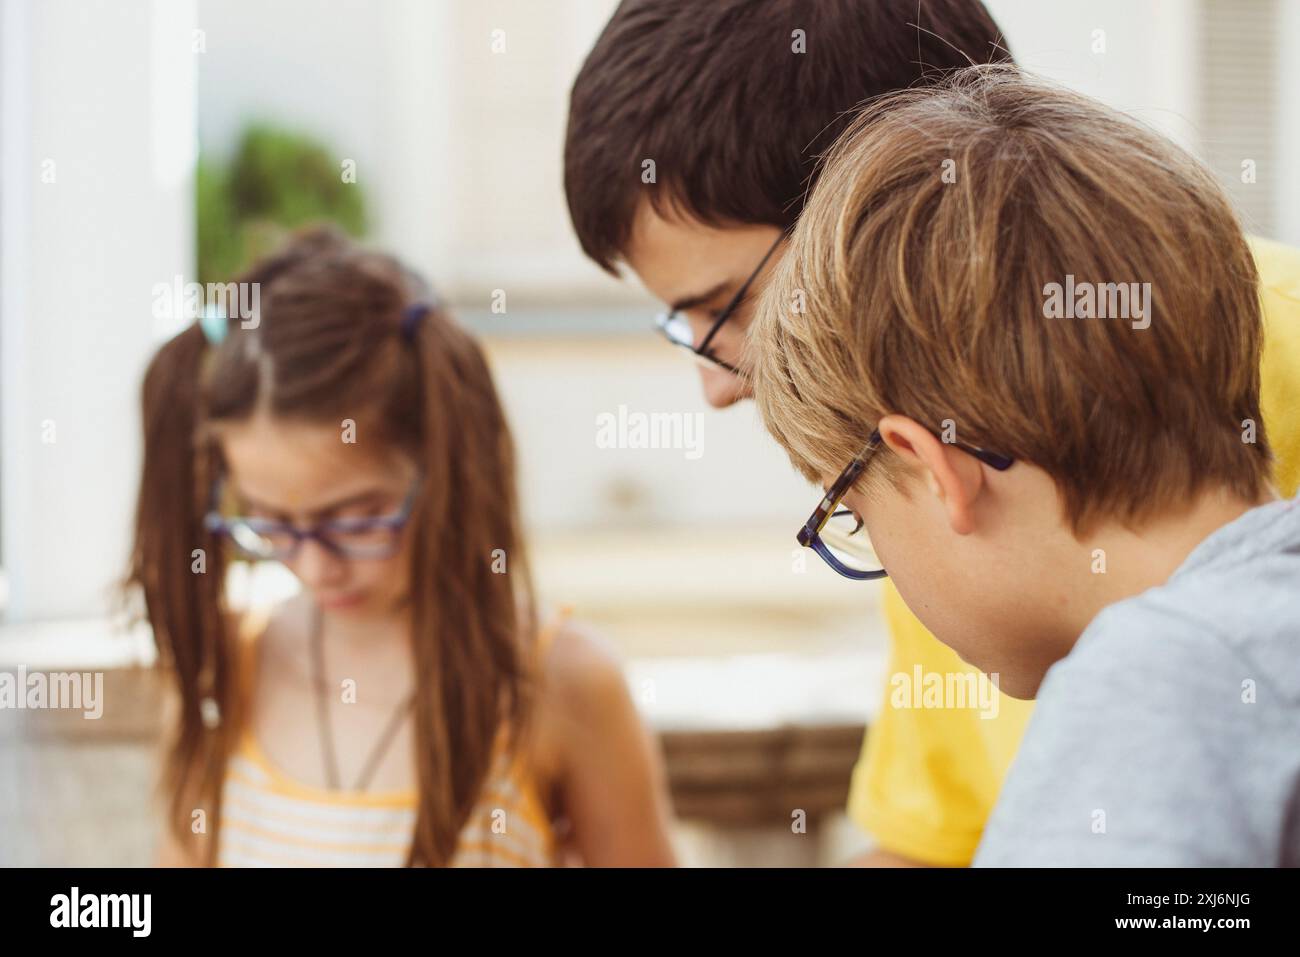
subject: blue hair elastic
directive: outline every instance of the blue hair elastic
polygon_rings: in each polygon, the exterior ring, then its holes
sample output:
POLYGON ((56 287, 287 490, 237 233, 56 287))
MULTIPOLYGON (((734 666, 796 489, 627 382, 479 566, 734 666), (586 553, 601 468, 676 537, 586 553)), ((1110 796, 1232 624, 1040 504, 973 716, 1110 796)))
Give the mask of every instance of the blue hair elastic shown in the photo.
POLYGON ((432 306, 429 302, 419 301, 412 304, 405 309, 399 327, 403 338, 412 343, 420 323, 431 310, 432 306))
POLYGON ((226 337, 229 326, 224 310, 219 304, 209 304, 204 309, 198 320, 203 333, 210 345, 219 346, 226 337))

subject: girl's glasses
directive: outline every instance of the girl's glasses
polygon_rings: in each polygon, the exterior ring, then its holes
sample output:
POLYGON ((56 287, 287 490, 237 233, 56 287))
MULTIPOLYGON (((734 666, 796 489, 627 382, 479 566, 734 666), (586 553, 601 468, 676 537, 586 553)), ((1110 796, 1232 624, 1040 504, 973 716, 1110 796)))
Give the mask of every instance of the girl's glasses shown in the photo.
MULTIPOLYGON (((879 431, 874 431, 866 445, 833 483, 816 509, 797 534, 797 541, 801 546, 813 548, 839 575, 856 580, 876 580, 888 575, 877 557, 861 522, 851 510, 839 508, 840 502, 861 475, 871 459, 883 443, 879 431)), ((1014 463, 1012 458, 958 442, 950 443, 999 471, 1004 471, 1014 463)))
POLYGON ((671 344, 687 349, 695 355, 736 375, 744 375, 739 368, 715 355, 712 348, 714 338, 725 323, 731 319, 768 261, 786 237, 784 231, 777 238, 754 270, 724 307, 698 346, 694 340, 694 333, 683 310, 674 309, 656 316, 656 327, 671 344))
POLYGON ((417 476, 399 509, 391 514, 373 517, 332 519, 301 527, 290 523, 253 517, 221 515, 218 505, 222 494, 220 479, 213 487, 212 507, 205 517, 205 527, 212 533, 229 539, 245 557, 256 560, 291 560, 306 540, 315 540, 333 554, 346 559, 374 560, 392 557, 399 550, 400 534, 410 519, 420 480, 417 476))

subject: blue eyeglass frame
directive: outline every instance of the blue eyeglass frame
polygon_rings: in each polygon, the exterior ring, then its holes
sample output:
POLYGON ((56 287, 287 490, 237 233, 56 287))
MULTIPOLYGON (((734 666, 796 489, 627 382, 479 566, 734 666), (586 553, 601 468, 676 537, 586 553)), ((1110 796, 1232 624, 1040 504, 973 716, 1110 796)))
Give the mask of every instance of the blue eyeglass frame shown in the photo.
POLYGON ((224 478, 217 478, 212 485, 210 507, 204 518, 204 527, 214 535, 230 539, 242 553, 259 560, 287 561, 296 556, 305 541, 314 540, 335 556, 349 560, 381 560, 397 553, 399 534, 410 521, 422 477, 417 475, 399 509, 387 515, 349 519, 333 519, 315 523, 303 528, 291 523, 241 516, 227 518, 220 514, 219 507, 224 478), (240 545, 234 534, 235 525, 240 525, 259 535, 277 534, 291 536, 294 543, 286 550, 258 556, 240 545), (385 528, 392 533, 390 542, 372 551, 348 549, 330 538, 330 533, 343 534, 372 531, 385 528))
MULTIPOLYGON (((883 443, 879 430, 874 430, 867 443, 832 484, 814 512, 799 530, 796 537, 800 546, 812 548, 831 568, 844 577, 859 581, 876 580, 889 576, 886 569, 868 571, 851 568, 840 561, 820 537, 821 531, 832 517, 851 514, 851 510, 836 510, 841 500, 861 475, 871 459, 883 443)), ((999 471, 1005 471, 1015 462, 1013 458, 960 442, 949 443, 999 471)))

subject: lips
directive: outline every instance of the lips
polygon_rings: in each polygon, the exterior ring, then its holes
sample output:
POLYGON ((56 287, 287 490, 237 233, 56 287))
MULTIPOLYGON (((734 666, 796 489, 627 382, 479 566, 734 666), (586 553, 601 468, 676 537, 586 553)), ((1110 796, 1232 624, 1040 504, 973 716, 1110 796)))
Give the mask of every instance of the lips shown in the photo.
POLYGON ((360 592, 355 592, 336 595, 317 595, 317 601, 322 608, 333 610, 343 609, 355 606, 361 603, 364 595, 360 592))

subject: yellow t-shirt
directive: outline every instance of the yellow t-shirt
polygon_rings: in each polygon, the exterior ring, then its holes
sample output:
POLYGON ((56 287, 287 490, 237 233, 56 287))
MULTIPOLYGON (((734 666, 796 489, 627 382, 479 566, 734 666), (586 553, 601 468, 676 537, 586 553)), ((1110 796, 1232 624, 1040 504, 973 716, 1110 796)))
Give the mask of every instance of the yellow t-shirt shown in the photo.
MULTIPOLYGON (((872 724, 852 778, 848 807, 850 818, 872 834, 881 848, 933 865, 962 866, 970 864, 1032 710, 1032 703, 1000 696, 996 717, 984 717, 977 708, 893 708, 887 691, 878 719, 872 724)), ((1266 432, 1275 456, 1274 477, 1282 495, 1294 495, 1300 482, 1300 250, 1261 240, 1250 241, 1260 275, 1266 341, 1262 359, 1262 408, 1266 432)), ((908 610, 892 584, 885 583, 884 609, 893 643, 888 675, 912 674, 918 665, 924 675, 974 672, 956 654, 936 640, 908 610)))

